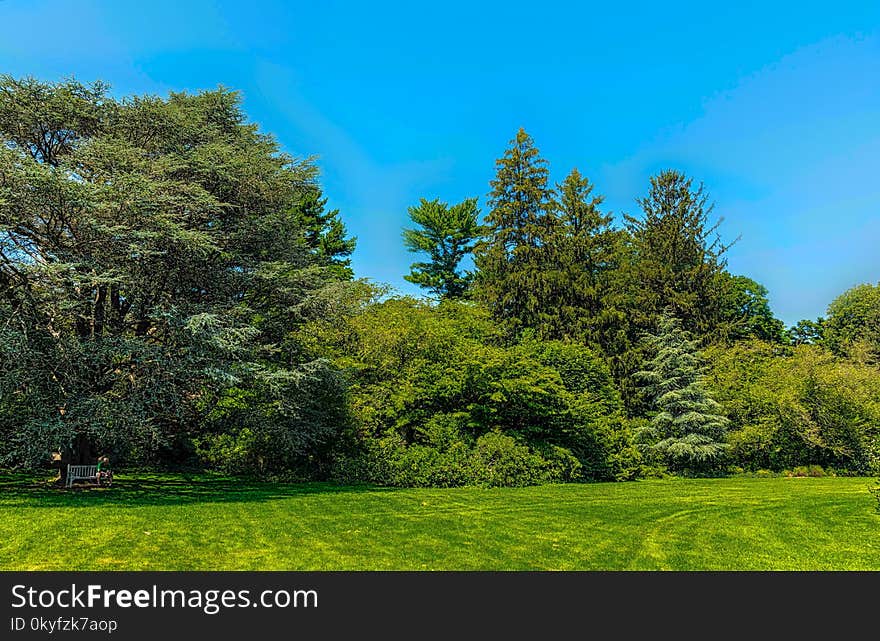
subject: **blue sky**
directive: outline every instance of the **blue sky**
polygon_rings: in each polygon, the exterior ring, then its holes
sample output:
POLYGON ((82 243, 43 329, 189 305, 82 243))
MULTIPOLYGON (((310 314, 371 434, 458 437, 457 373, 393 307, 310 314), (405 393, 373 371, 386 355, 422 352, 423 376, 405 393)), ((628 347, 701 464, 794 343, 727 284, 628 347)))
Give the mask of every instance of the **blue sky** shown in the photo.
POLYGON ((423 197, 457 201, 474 195, 484 200, 495 161, 520 125, 533 135, 557 182, 575 165, 593 179, 611 211, 636 213, 635 198, 645 193, 651 173, 673 166, 704 182, 716 205, 724 239, 742 238, 729 253, 729 270, 751 276, 768 287, 774 312, 788 323, 818 316, 838 293, 860 282, 880 282, 880 3, 876 2, 555 2, 343 2, 0 0, 0 72, 50 79, 73 75, 82 80, 104 79, 120 94, 226 87, 242 90, 246 112, 295 156, 317 156, 326 192, 360 242, 353 263, 358 275, 414 291, 402 278, 413 258, 399 240, 408 207, 423 197))

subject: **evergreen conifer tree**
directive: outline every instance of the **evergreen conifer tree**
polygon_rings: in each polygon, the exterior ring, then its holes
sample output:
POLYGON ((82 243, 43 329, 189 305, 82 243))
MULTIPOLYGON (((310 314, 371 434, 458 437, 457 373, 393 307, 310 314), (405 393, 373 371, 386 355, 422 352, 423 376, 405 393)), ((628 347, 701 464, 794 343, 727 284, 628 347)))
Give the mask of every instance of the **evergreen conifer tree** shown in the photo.
POLYGON ((294 331, 346 297, 349 288, 340 280, 342 254, 352 248, 335 213, 324 214, 314 165, 283 153, 276 142, 245 119, 239 94, 225 90, 113 99, 104 83, 49 82, 0 75, 0 443, 0 464, 40 466, 50 451, 61 450, 63 476, 69 464, 91 464, 100 451, 133 461, 184 460, 201 437, 253 435, 251 454, 272 466, 317 464, 342 425, 343 379, 327 360, 311 357, 294 331))
POLYGON ((655 329, 657 320, 667 306, 671 306, 685 328, 701 337, 717 331, 722 322, 724 297, 719 276, 725 267, 724 255, 729 246, 722 244, 717 234, 717 229, 721 221, 710 222, 713 207, 702 185, 694 186, 692 180, 676 170, 666 170, 651 178, 651 189, 646 197, 638 200, 643 212, 641 218, 625 216, 627 229, 631 236, 631 265, 626 271, 630 282, 625 286, 631 298, 631 316, 636 333, 655 329))
POLYGON ((599 210, 604 198, 593 193, 594 185, 575 168, 557 188, 559 199, 555 223, 549 229, 550 233, 546 241, 546 262, 545 277, 548 287, 548 300, 543 302, 550 321, 543 334, 550 338, 570 338, 593 344, 603 345, 607 327, 612 319, 608 313, 611 273, 617 266, 618 250, 623 234, 611 227, 612 217, 599 210))
POLYGON ((419 228, 403 230, 404 245, 409 251, 429 254, 430 262, 419 262, 411 264, 411 273, 404 278, 426 289, 438 298, 461 298, 467 296, 473 276, 470 272, 460 270, 459 266, 464 257, 472 252, 475 241, 482 231, 478 221, 478 210, 475 197, 450 207, 437 199, 430 201, 422 198, 419 205, 409 208, 409 217, 419 228))
POLYGON ((710 397, 703 384, 700 360, 695 343, 668 307, 661 317, 658 333, 648 339, 656 356, 636 376, 646 384, 644 388, 656 412, 650 424, 639 436, 646 449, 658 455, 672 470, 697 474, 706 473, 718 468, 726 448, 724 441, 728 423, 718 403, 710 397))
POLYGON ((546 297, 547 281, 544 276, 546 264, 545 241, 554 222, 555 199, 553 190, 548 185, 549 176, 548 163, 540 155, 530 135, 520 128, 502 158, 496 161, 497 173, 491 184, 492 190, 489 195, 489 212, 486 217, 487 233, 485 240, 477 244, 475 252, 475 261, 478 269, 476 290, 479 298, 487 305, 495 317, 503 323, 515 334, 523 328, 536 328, 541 326, 547 311, 542 302, 546 297))
POLYGON ((345 279, 353 279, 353 272, 350 266, 351 257, 356 245, 356 238, 347 237, 347 230, 336 209, 325 211, 327 199, 317 185, 311 185, 298 204, 296 214, 303 229, 305 244, 317 258, 320 264, 330 267, 339 276, 345 279))

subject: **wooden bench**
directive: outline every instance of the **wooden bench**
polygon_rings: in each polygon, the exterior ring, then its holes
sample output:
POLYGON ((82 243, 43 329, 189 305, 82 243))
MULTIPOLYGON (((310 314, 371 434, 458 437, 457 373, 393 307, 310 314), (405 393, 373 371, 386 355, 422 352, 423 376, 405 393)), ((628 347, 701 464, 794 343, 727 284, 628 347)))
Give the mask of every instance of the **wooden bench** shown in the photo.
POLYGON ((72 487, 73 481, 78 480, 94 480, 97 484, 97 465, 68 465, 67 468, 66 487, 72 487))

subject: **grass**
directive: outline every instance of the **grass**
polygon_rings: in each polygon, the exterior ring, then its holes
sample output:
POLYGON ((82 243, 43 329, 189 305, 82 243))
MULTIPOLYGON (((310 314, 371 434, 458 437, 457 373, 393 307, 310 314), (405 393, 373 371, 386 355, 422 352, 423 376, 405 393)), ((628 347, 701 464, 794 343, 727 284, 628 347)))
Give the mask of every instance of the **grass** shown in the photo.
POLYGON ((13 476, 0 476, 0 570, 880 570, 880 519, 869 491, 872 478, 735 478, 703 480, 654 480, 613 484, 557 485, 511 489, 389 489, 318 484, 288 485, 236 481, 216 476, 119 475, 113 488, 65 491, 13 476))

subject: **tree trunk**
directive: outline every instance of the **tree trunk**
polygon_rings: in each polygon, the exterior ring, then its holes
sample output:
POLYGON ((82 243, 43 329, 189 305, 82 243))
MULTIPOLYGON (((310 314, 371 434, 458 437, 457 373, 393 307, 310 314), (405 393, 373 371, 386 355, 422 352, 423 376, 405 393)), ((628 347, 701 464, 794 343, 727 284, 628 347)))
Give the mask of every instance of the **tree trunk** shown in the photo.
POLYGON ((105 304, 107 292, 107 288, 106 285, 101 285, 97 288, 97 292, 94 306, 92 332, 92 337, 98 337, 103 336, 105 315, 105 304))
POLYGON ((60 483, 65 486, 67 478, 67 465, 92 465, 96 464, 96 455, 92 441, 84 434, 78 434, 70 445, 62 450, 60 477, 60 483))

